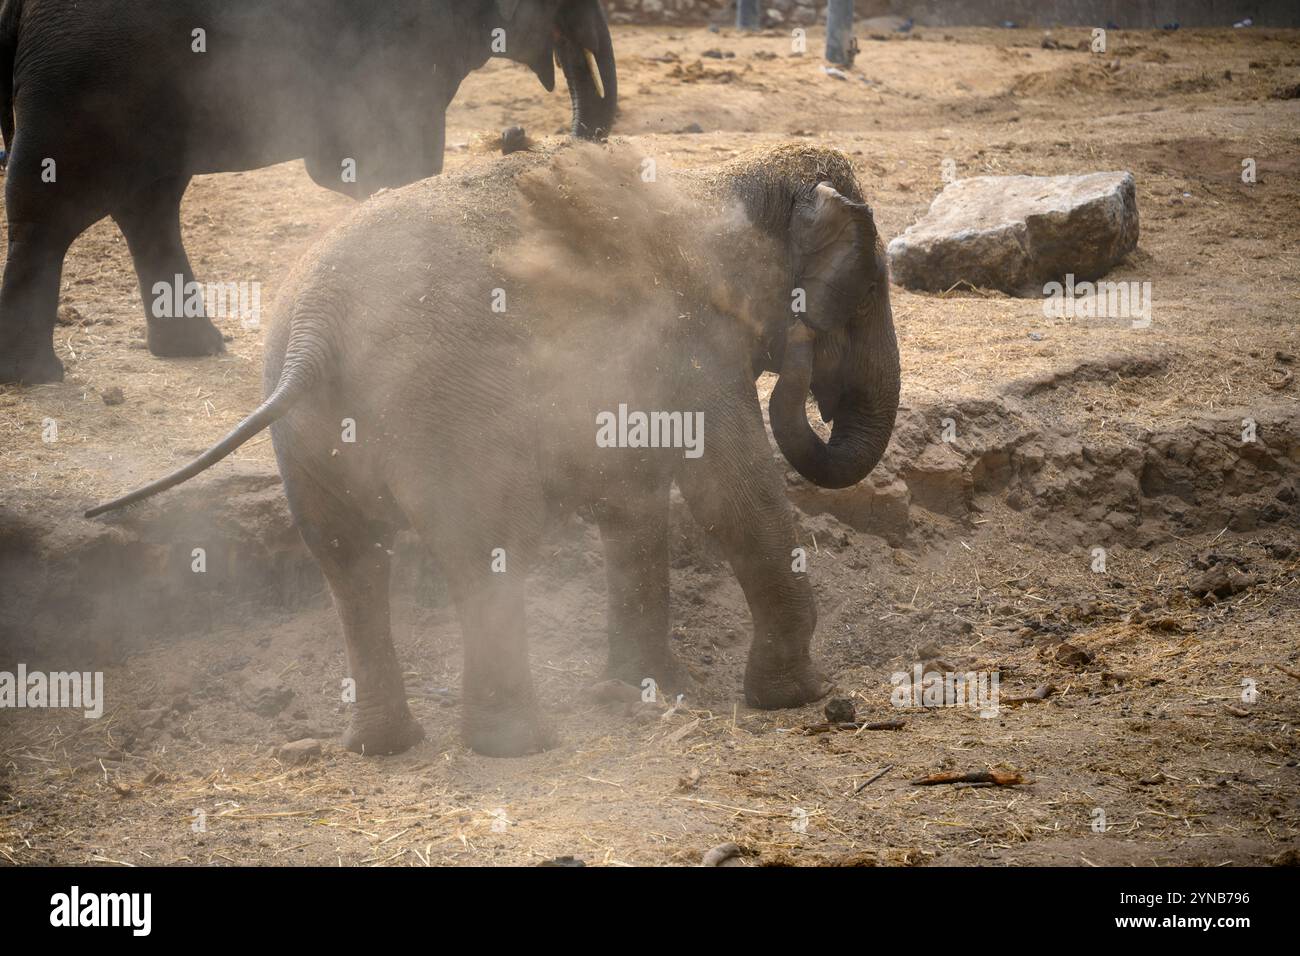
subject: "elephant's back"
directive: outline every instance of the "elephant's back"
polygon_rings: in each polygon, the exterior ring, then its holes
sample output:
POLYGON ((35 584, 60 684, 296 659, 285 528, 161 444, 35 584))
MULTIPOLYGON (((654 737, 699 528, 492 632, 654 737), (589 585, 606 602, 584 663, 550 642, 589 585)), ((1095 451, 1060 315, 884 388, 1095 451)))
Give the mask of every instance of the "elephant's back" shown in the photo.
POLYGON ((456 174, 428 179, 373 195, 317 240, 291 269, 274 304, 265 347, 264 389, 269 393, 279 380, 291 328, 297 322, 318 324, 331 356, 330 383, 320 396, 324 406, 340 405, 374 421, 406 408, 411 416, 428 407, 456 408, 498 404, 518 384, 510 378, 525 335, 520 309, 494 311, 494 291, 506 283, 499 270, 499 257, 516 240, 516 178, 546 161, 543 151, 480 162, 456 174))
POLYGON ((451 174, 427 178, 400 188, 381 191, 364 202, 341 228, 340 238, 349 241, 360 241, 385 247, 387 252, 400 252, 402 243, 424 243, 439 232, 453 233, 455 244, 490 256, 511 243, 517 233, 516 215, 520 201, 518 179, 549 164, 557 153, 570 147, 564 140, 502 157, 484 157, 451 174))

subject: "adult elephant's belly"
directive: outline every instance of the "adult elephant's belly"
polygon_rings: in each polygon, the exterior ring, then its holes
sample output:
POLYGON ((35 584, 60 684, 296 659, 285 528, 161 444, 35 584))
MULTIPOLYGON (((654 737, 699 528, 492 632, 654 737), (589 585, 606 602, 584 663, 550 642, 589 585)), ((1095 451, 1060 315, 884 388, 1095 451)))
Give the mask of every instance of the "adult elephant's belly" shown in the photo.
POLYGON ((252 170, 304 157, 316 148, 321 139, 321 122, 304 100, 295 110, 278 108, 275 101, 232 103, 230 98, 216 99, 195 96, 182 106, 188 113, 184 120, 183 162, 186 173, 201 174, 252 170))

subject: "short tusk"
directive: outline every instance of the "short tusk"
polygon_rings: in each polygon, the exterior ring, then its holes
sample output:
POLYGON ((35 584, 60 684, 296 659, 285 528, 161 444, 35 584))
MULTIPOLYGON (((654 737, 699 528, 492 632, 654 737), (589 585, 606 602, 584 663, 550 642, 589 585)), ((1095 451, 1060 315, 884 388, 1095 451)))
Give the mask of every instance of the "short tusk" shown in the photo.
POLYGON ((602 101, 605 97, 605 92, 595 56, 590 50, 584 48, 584 52, 587 64, 598 94, 602 101))

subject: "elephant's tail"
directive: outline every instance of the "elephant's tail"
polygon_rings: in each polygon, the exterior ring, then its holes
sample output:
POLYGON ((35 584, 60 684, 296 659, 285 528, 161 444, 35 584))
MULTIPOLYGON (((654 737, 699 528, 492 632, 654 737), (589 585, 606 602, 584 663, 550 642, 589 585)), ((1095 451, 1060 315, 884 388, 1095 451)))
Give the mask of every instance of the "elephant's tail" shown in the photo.
POLYGON ((272 392, 257 409, 245 418, 227 435, 181 468, 143 487, 86 511, 83 516, 89 518, 133 504, 162 492, 188 480, 226 457, 257 434, 279 419, 311 389, 321 377, 321 353, 309 336, 302 335, 296 317, 279 379, 272 392))
MULTIPOLYGON (((0 132, 3 136, 4 148, 12 153, 15 127, 13 104, 13 69, 17 46, 22 0, 3 0, 3 6, 0 10, 0 132)), ((6 162, 0 161, 0 167, 6 162)))

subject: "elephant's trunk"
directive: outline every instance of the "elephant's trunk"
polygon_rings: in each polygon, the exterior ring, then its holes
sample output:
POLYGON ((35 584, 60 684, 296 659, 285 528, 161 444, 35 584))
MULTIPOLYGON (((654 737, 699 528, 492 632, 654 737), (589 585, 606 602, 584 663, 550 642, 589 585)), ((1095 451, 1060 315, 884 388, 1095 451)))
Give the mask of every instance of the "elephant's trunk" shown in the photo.
POLYGON ((572 5, 561 12, 556 39, 556 58, 562 68, 570 93, 573 114, 572 135, 585 139, 602 139, 610 133, 617 108, 617 77, 612 43, 603 8, 597 1, 572 5))
POLYGON ((900 381, 898 350, 887 300, 882 315, 872 316, 864 331, 866 340, 854 345, 862 367, 846 376, 848 384, 836 402, 831 438, 824 443, 807 420, 806 404, 812 382, 816 343, 814 332, 801 322, 788 334, 780 376, 769 403, 769 414, 773 435, 784 456, 804 478, 823 488, 846 488, 865 478, 881 459, 893 430, 898 404, 900 381))

